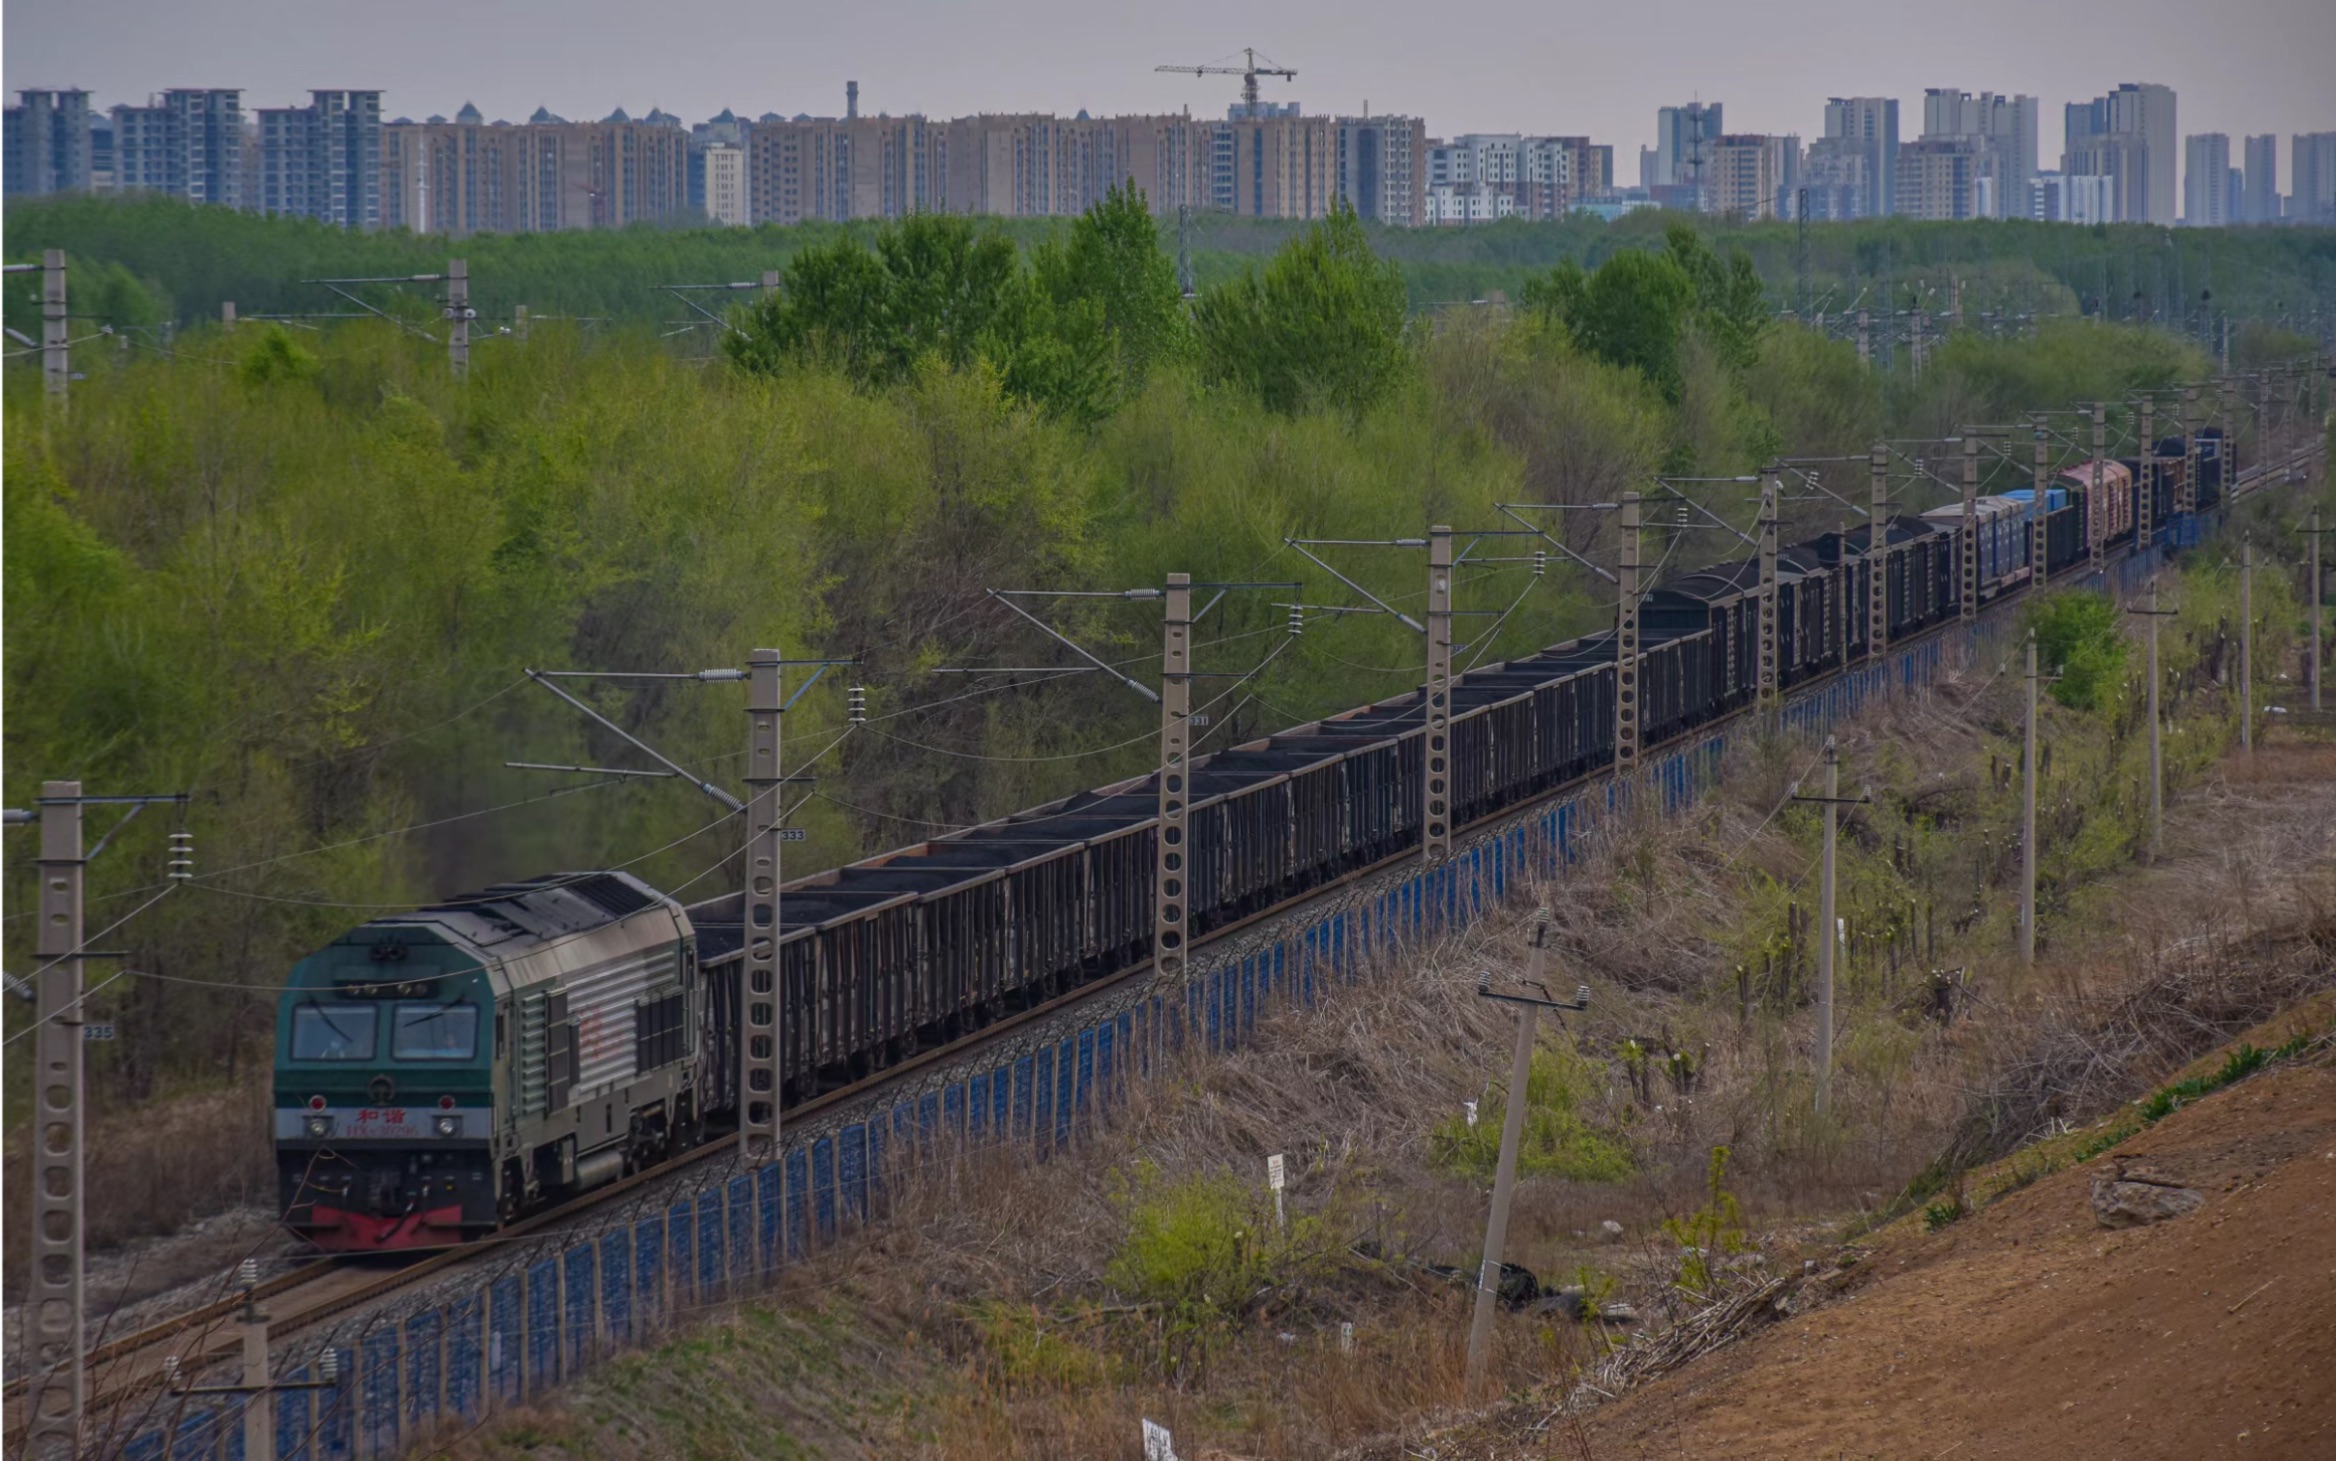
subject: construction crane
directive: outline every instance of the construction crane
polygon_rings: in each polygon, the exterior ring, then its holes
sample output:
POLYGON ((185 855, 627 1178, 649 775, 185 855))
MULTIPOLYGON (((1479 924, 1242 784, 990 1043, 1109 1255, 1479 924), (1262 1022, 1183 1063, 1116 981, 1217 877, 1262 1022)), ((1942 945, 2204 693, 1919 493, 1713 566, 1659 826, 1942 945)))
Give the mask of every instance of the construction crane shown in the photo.
POLYGON ((1260 66, 1257 52, 1252 48, 1244 48, 1245 66, 1206 66, 1159 65, 1154 70, 1164 73, 1188 73, 1197 77, 1213 74, 1243 76, 1243 102, 1248 112, 1254 116, 1260 101, 1258 81, 1261 76, 1271 76, 1294 80, 1297 74, 1295 70, 1274 65, 1268 57, 1267 64, 1260 66))

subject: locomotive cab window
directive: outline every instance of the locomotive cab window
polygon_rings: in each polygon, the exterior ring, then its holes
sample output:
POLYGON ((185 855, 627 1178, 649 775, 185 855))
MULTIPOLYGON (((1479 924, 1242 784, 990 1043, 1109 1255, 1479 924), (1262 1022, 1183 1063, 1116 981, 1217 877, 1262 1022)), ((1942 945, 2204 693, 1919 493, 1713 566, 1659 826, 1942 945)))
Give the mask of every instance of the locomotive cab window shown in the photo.
POLYGON ((407 1002, 394 1006, 392 1029, 392 1058, 402 1060, 469 1060, 476 1055, 479 1010, 474 1005, 407 1002))
POLYGON ((323 1004, 313 1000, 292 1010, 292 1058, 300 1061, 371 1060, 376 1053, 377 1006, 357 1004, 323 1004))

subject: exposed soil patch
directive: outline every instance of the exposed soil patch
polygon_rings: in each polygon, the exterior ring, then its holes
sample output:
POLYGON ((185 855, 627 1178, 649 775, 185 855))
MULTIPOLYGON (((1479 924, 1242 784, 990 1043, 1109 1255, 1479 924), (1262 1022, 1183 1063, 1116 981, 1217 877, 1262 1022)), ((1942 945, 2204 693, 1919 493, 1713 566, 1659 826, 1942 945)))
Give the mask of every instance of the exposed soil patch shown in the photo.
POLYGON ((1970 1218, 1881 1260, 1851 1299, 1789 1320, 1754 1340, 1595 1413, 1585 1427, 1595 1456, 2053 1456, 2103 1452, 2126 1457, 2323 1456, 2336 1449, 2336 1262, 2336 1073, 2325 1065, 2276 1071, 2175 1114, 2111 1155, 2049 1177, 1970 1218), (2106 1232, 2094 1221, 2088 1198, 2095 1173, 2117 1160, 2148 1163, 2207 1196, 2193 1214, 2145 1228, 2106 1232))

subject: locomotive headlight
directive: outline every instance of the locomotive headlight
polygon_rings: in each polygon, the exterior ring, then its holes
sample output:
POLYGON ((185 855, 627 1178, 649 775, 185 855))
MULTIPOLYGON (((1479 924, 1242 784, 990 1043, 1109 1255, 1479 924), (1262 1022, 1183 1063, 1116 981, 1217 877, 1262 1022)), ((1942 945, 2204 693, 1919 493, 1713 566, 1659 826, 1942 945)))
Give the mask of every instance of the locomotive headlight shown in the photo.
POLYGON ((311 1139, 322 1139, 331 1135, 333 1123, 330 1115, 312 1114, 305 1118, 305 1132, 311 1139))
POLYGON ((461 1116, 452 1114, 441 1114, 434 1119, 434 1127, 437 1136, 441 1138, 455 1138, 460 1136, 462 1127, 461 1116))

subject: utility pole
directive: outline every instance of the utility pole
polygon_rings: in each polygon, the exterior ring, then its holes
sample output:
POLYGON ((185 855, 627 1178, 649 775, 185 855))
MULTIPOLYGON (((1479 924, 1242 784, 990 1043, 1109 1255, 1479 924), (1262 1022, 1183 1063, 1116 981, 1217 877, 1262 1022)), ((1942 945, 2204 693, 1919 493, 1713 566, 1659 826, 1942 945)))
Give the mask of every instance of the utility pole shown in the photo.
POLYGON ((476 316, 470 304, 466 259, 450 259, 446 276, 447 296, 445 316, 449 323, 448 346, 451 374, 456 381, 466 380, 469 361, 470 323, 476 316))
POLYGON ((1527 973, 1523 988, 1514 993, 1495 993, 1487 983, 1480 983, 1478 997, 1517 1005, 1518 1023, 1486 1239, 1477 1281, 1467 1357, 1466 1383, 1470 1395, 1481 1394, 1488 1363, 1492 1323, 1498 1300, 1509 1213, 1514 1190, 1516 1161, 1522 1135, 1539 1011, 1545 1008, 1558 1011, 1587 1009, 1588 986, 1578 986, 1576 1000, 1568 1004, 1552 1000, 1542 979, 1550 917, 1547 907, 1538 910, 1529 949, 1527 973))
POLYGON ((1818 929, 1818 979, 1815 1069, 1815 1110, 1821 1117, 1828 1111, 1834 1030, 1835 959, 1839 937, 1836 907, 1836 865, 1838 810, 1842 804, 1861 804, 1869 799, 1863 796, 1844 799, 1839 795, 1839 760, 1836 740, 1829 735, 1825 744, 1826 792, 1822 797, 1794 796, 1793 800, 1821 802, 1825 808, 1818 929))
POLYGON ((1833 1051, 1836 929, 1836 864, 1839 784, 1838 748, 1833 737, 1828 737, 1825 749, 1826 781, 1820 906, 1816 1108, 1820 1116, 1827 1111, 1833 1051))
POLYGON ((2026 710, 2024 728, 2022 818, 2022 898, 2020 918, 2020 943, 2023 966, 2034 966, 2036 935, 2036 894, 2039 856, 2036 839, 2036 810, 2038 773, 2038 668, 2036 635, 2031 627, 2026 640, 2026 710))
POLYGON ((224 330, 232 332, 237 322, 236 303, 231 300, 224 300, 221 305, 221 322, 224 330))
POLYGON ((527 344, 529 328, 529 310, 525 304, 514 305, 512 332, 515 344, 527 344))
POLYGON ((1616 644, 1616 780, 1626 782, 1638 767, 1640 727, 1639 682, 1639 629, 1641 586, 1641 498, 1635 490, 1625 490, 1620 499, 1619 592, 1616 644))
MULTIPOLYGON (((1885 444, 1876 443, 1871 450, 1869 460, 1871 503, 1869 518, 1869 557, 1872 561, 1868 587, 1868 658, 1878 660, 1888 645, 1888 451, 1885 444)), ((1771 515, 1764 510, 1763 518, 1771 515)))
MULTIPOLYGON (((1452 602, 1453 558, 1451 528, 1446 525, 1432 525, 1429 534, 1429 569, 1423 765, 1424 801, 1422 831, 1423 860, 1432 867, 1452 855, 1449 775, 1453 621, 1452 602)), ((1633 609, 1633 637, 1635 641, 1635 613, 1633 609)))
POLYGON ((69 322, 67 299, 67 258, 62 249, 48 249, 43 252, 42 275, 42 357, 44 381, 48 395, 61 403, 67 393, 70 381, 69 322))
POLYGON ((775 648, 752 650, 748 664, 750 741, 746 772, 747 798, 746 874, 742 909, 744 952, 741 986, 739 1128, 741 1160, 749 1165, 777 1158, 779 1150, 781 1081, 783 1073, 778 1016, 782 938, 779 900, 782 866, 780 817, 782 788, 783 654, 775 648))
POLYGON ((2322 708, 2322 596, 2322 530, 2320 509, 2314 508, 2309 531, 2312 548, 2309 582, 2310 614, 2310 658, 2309 675, 2310 709, 2317 714, 2322 708))
POLYGON ((2241 571, 2241 644, 2239 686, 2242 750, 2250 755, 2254 749, 2252 727, 2255 712, 2252 702, 2252 582, 2254 562, 2250 535, 2242 540, 2241 571))
POLYGON ((1772 730, 1779 692, 1778 525, 1780 469, 1772 466, 1762 477, 1759 530, 1759 657, 1757 691, 1763 730, 1772 730))
POLYGON ((1967 623, 1977 618, 1980 576, 1977 507, 1980 442, 1974 428, 1967 426, 1963 430, 1962 503, 1962 528, 1959 561, 1959 617, 1967 623))
POLYGON ((1856 330, 1858 357, 1861 365, 1870 365, 1872 360, 1871 316, 1870 310, 1861 308, 1857 313, 1856 330))
POLYGON ((2155 862, 2161 846, 2163 806, 2162 787, 2162 722, 2160 710, 2160 682, 2159 629, 2161 619, 2174 616, 2176 612, 2159 608, 2157 579, 2153 575, 2150 585, 2149 604, 2146 609, 2127 609, 2128 614, 2146 617, 2150 621, 2147 657, 2150 788, 2149 793, 2150 825, 2148 844, 2149 860, 2155 862))
POLYGON ((1190 655, 1191 594, 1189 573, 1170 573, 1166 581, 1163 639, 1163 674, 1160 698, 1161 730, 1156 841, 1155 971, 1162 978, 1181 979, 1184 971, 1185 901, 1182 895, 1183 860, 1188 831, 1189 720, 1191 711, 1191 668, 1190 655))

